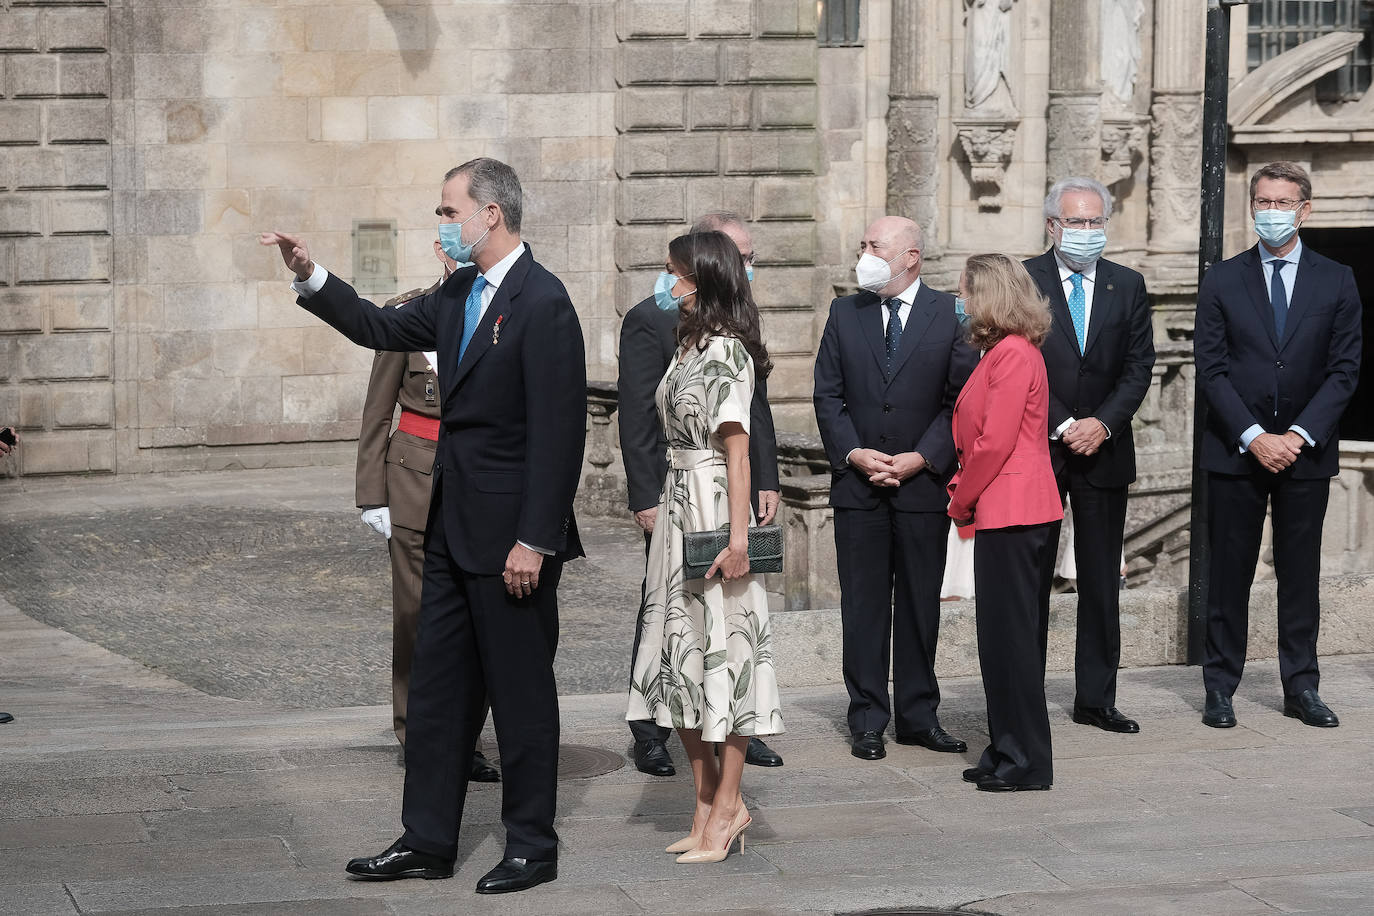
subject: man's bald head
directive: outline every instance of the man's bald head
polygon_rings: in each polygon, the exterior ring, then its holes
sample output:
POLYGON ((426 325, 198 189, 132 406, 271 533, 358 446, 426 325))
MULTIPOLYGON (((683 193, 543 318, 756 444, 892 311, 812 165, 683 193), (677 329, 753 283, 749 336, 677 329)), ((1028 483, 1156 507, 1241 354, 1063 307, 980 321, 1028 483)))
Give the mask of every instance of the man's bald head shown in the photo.
POLYGON ((885 297, 895 295, 914 283, 919 275, 921 264, 922 233, 919 225, 909 218, 898 216, 882 216, 869 226, 860 242, 860 254, 870 254, 887 263, 892 276, 891 280, 880 289, 874 291, 885 297))

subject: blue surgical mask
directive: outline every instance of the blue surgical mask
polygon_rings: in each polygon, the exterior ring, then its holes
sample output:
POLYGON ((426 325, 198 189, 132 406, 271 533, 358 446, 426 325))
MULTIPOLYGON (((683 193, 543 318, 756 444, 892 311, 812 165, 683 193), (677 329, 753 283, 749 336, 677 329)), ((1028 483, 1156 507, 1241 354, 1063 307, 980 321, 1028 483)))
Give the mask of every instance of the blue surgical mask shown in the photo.
POLYGON ((746 265, 746 275, 747 279, 751 284, 754 280, 754 269, 752 264, 748 264, 750 265, 746 265))
POLYGON ((1095 261, 1101 256, 1106 244, 1106 232, 1102 229, 1082 229, 1062 228, 1058 250, 1065 261, 1075 265, 1087 265, 1095 261))
POLYGON ((954 311, 956 319, 961 325, 966 324, 970 317, 966 310, 966 299, 961 297, 956 297, 954 303, 954 311))
POLYGON ((444 252, 461 266, 465 266, 471 263, 473 251, 489 234, 489 228, 481 237, 471 244, 464 244, 462 240, 462 227, 487 208, 483 206, 468 218, 458 223, 439 223, 438 236, 444 252))
POLYGON ((681 296, 673 296, 671 291, 680 278, 664 270, 659 275, 655 285, 654 294, 655 302, 660 309, 667 311, 678 309, 683 299, 696 290, 689 291, 681 296))
POLYGON ((1298 212, 1275 209, 1254 210, 1255 230, 1260 239, 1271 249, 1282 247, 1293 235, 1297 230, 1296 217, 1298 212))

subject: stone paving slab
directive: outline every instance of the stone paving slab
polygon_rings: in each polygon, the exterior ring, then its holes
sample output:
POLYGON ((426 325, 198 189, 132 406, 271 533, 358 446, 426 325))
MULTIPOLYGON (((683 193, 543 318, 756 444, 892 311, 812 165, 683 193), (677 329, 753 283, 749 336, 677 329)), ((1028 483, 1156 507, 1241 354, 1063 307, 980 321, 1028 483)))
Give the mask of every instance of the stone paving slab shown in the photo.
MULTIPOLYGON (((940 906, 972 914, 1238 914, 1290 912, 1349 916, 1374 908, 1374 790, 1367 777, 1374 744, 1374 656, 1324 657, 1322 693, 1344 720, 1341 729, 1311 729, 1283 716, 1275 663, 1251 662, 1235 704, 1241 727, 1220 731, 1200 726, 1201 684, 1198 669, 1173 667, 1122 671, 1119 705, 1143 724, 1140 736, 1114 736, 1069 723, 1073 678, 1052 674, 1046 686, 1057 760, 1054 790, 1005 796, 976 792, 958 777, 986 741, 982 688, 977 678, 944 679, 941 721, 974 749, 949 756, 890 742, 884 762, 856 762, 845 743, 843 688, 834 685, 784 689, 786 733, 771 739, 787 766, 747 771, 745 790, 755 815, 744 852, 715 867, 678 866, 660 850, 687 830, 693 800, 684 756, 674 740, 678 776, 655 781, 626 766, 600 777, 560 782, 561 877, 555 883, 510 897, 478 897, 471 886, 500 855, 500 787, 472 786, 460 838, 458 876, 450 881, 373 884, 346 880, 341 867, 348 856, 380 850, 398 835, 402 779, 385 704, 289 707, 271 699, 214 697, 169 676, 151 653, 145 664, 33 619, 0 597, 0 706, 20 716, 0 729, 0 916, 101 913, 202 916, 317 916, 495 914, 833 914, 876 908, 940 906)), ((288 505, 297 512, 351 514, 325 505, 313 471, 270 475, 186 475, 157 486, 43 484, 43 499, 27 488, 1 512, 109 515, 127 510, 288 505)), ((623 752, 629 745, 622 692, 561 696, 562 742, 623 752)), ((616 636, 580 643, 609 666, 625 664, 617 608, 585 606, 581 624, 616 636)), ((331 670, 318 698, 361 669, 331 670)), ((228 666, 222 683, 243 683, 259 675, 228 666)), ((228 631, 244 659, 247 636, 228 631)), ((613 575, 631 581, 628 559, 613 575)))

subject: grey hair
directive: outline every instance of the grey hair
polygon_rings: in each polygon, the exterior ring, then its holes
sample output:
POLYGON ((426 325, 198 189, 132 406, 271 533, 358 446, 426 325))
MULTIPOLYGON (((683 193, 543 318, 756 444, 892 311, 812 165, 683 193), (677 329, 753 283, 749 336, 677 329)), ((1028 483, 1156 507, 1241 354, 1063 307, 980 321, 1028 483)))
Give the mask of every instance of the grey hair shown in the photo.
POLYGON ((1113 198, 1108 189, 1098 181, 1084 177, 1068 177, 1055 182, 1050 188, 1044 201, 1043 214, 1046 219, 1062 217, 1062 197, 1068 191, 1096 193, 1102 201, 1104 218, 1110 218, 1113 211, 1113 198))
POLYGON ((741 215, 733 211, 723 210, 713 210, 702 214, 692 225, 689 231, 693 234, 722 230, 727 226, 736 225, 747 229, 746 221, 741 215))
POLYGON ((470 160, 447 171, 444 178, 445 183, 460 175, 467 175, 469 180, 468 196, 483 206, 493 202, 500 207, 506 228, 513 233, 519 233, 521 227, 522 209, 522 189, 517 175, 512 167, 496 159, 483 157, 470 160))

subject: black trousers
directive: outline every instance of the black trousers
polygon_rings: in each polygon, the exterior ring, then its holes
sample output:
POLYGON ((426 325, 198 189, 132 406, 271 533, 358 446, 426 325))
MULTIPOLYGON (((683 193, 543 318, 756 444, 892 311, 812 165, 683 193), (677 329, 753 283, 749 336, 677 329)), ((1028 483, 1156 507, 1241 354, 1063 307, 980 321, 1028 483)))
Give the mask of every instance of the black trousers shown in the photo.
POLYGON ((1204 688, 1232 695, 1241 681, 1247 650, 1249 596, 1258 558, 1267 503, 1272 505, 1273 555, 1277 584, 1277 614, 1280 673, 1285 695, 1294 695, 1319 684, 1317 642, 1320 623, 1319 584, 1322 528, 1330 490, 1330 479, 1295 479, 1287 472, 1276 474, 1261 470, 1245 477, 1209 473, 1208 506, 1211 555, 1204 658, 1204 688))
MULTIPOLYGON (((1057 477, 1062 502, 1067 495, 1072 508, 1074 553, 1077 569, 1077 608, 1075 662, 1075 705, 1095 708, 1115 706, 1117 679, 1121 651, 1119 614, 1120 566, 1128 498, 1127 487, 1101 488, 1093 486, 1080 477, 1064 472, 1057 477)), ((1047 635, 1049 594, 1052 583, 1061 522, 1054 522, 1051 535, 1051 548, 1042 577, 1044 624, 1047 635)))
POLYGON ((448 549, 441 512, 435 512, 426 549, 420 617, 412 666, 408 709, 402 842, 413 849, 447 858, 455 857, 474 741, 484 722, 484 699, 490 701, 503 777, 502 818, 506 833, 505 856, 541 860, 556 860, 558 839, 553 826, 556 804, 559 715, 553 663, 558 637, 557 592, 562 564, 546 556, 535 593, 522 599, 507 595, 501 575, 475 575, 458 567, 448 549))
MULTIPOLYGON (((652 720, 631 720, 628 725, 635 741, 656 739, 666 741, 671 734, 671 729, 657 724, 652 720)), ((631 676, 633 676, 634 665, 641 639, 647 587, 647 579, 641 583, 641 603, 638 610, 632 647, 630 666, 631 676)), ((646 558, 652 535, 651 532, 644 532, 646 558)))
POLYGON ((1056 525, 1048 524, 979 530, 974 537, 976 612, 976 626, 980 665, 985 692, 990 740, 978 766, 1011 783, 1048 785, 1053 783, 1051 734, 1044 690, 1045 662, 1041 605, 1041 580, 1048 553, 1052 565, 1056 544, 1051 535, 1056 525))
POLYGON ((895 731, 901 736, 937 727, 940 693, 934 670, 940 611, 940 588, 943 577, 949 518, 942 512, 904 512, 894 510, 886 499, 873 510, 834 508, 834 526, 841 599, 844 680, 850 699, 847 718, 851 734, 885 730, 895 710, 895 731), (893 703, 888 702, 888 671, 891 663, 893 703))

